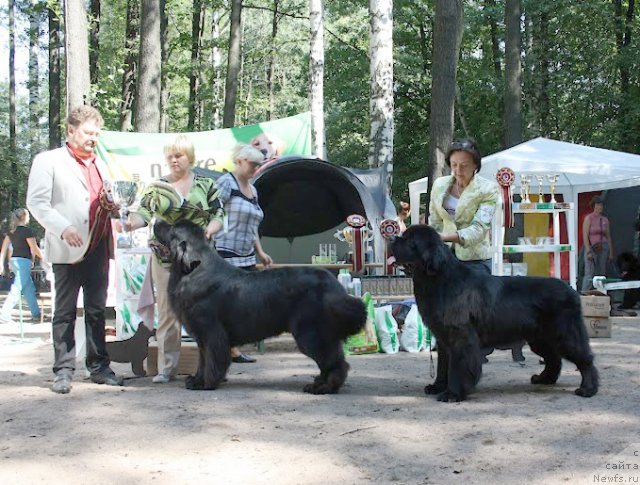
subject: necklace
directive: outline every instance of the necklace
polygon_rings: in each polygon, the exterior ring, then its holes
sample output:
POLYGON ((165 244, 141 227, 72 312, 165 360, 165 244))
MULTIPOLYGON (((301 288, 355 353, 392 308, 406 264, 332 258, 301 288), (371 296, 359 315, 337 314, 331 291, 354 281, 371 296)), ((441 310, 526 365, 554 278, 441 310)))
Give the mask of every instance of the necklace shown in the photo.
POLYGON ((461 188, 457 182, 453 184, 452 188, 453 189, 455 189, 455 194, 452 189, 452 192, 452 195, 457 196, 455 197, 460 198, 464 189, 465 188, 461 188))

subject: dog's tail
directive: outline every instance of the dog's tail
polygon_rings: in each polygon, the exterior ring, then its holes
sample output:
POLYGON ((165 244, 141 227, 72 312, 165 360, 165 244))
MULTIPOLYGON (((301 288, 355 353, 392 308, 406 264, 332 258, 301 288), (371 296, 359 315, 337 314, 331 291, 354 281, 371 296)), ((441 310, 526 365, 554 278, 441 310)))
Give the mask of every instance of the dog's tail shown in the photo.
POLYGON ((324 295, 324 305, 326 310, 325 314, 330 316, 329 322, 325 322, 330 333, 342 340, 357 333, 364 328, 367 317, 366 309, 364 304, 361 299, 343 294, 336 294, 332 293, 324 295))

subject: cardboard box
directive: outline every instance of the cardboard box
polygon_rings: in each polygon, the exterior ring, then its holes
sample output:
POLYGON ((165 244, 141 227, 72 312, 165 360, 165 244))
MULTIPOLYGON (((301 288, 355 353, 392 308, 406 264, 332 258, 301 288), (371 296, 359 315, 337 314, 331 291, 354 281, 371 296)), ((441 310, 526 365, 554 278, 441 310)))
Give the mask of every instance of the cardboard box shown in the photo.
MULTIPOLYGON (((176 373, 184 375, 194 375, 197 371, 199 355, 197 344, 194 342, 183 342, 181 344, 180 356, 176 373)), ((157 341, 149 342, 149 351, 147 359, 146 371, 148 376, 153 376, 158 373, 157 364, 157 352, 158 350, 157 341)))
POLYGON ((604 318, 602 317, 597 317, 585 316, 584 321, 587 331, 589 338, 611 338, 611 321, 609 317, 604 318))
POLYGON ((589 295, 587 296, 580 296, 583 315, 586 317, 609 317, 611 309, 610 300, 610 296, 595 296, 589 295))

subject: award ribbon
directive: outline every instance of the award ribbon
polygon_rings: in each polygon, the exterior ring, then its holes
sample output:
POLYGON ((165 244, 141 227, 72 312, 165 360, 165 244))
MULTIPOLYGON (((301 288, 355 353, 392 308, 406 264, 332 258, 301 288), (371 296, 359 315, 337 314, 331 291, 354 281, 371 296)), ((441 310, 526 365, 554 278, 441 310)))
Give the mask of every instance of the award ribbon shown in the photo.
POLYGON ((513 200, 513 195, 512 188, 515 178, 513 170, 508 167, 504 167, 499 169, 496 175, 497 181, 501 188, 502 192, 504 207, 504 211, 505 215, 504 220, 504 227, 509 228, 514 227, 513 206, 512 208, 513 200))
MULTIPOLYGON (((396 220, 390 219, 384 219, 380 224, 380 230, 381 234, 385 239, 389 240, 396 236, 400 235, 400 228, 399 224, 396 220)), ((384 274, 387 275, 393 274, 394 270, 393 262, 393 258, 390 258, 388 252, 388 244, 385 244, 385 255, 384 259, 385 263, 384 270, 384 274)))

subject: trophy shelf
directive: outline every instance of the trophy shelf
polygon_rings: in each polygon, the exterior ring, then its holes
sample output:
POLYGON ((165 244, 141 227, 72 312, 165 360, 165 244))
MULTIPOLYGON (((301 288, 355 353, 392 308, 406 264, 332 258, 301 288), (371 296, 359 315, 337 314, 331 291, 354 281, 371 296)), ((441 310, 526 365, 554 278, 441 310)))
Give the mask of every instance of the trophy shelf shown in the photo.
POLYGON ((569 284, 576 290, 577 278, 577 241, 576 224, 573 203, 561 202, 513 202, 512 207, 513 214, 547 214, 551 216, 553 224, 552 244, 532 244, 506 245, 502 244, 505 235, 504 220, 504 211, 503 204, 499 203, 492 229, 492 237, 494 254, 493 271, 494 275, 503 275, 503 255, 508 254, 531 253, 554 253, 554 274, 561 275, 560 258, 560 253, 569 253, 569 284), (568 243, 560 243, 560 213, 566 214, 568 243))

